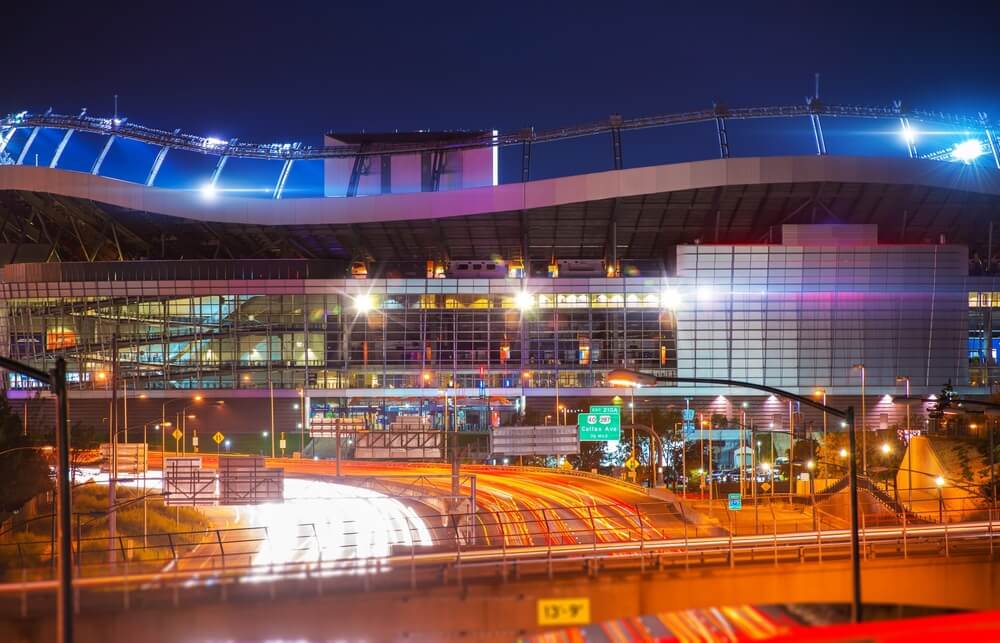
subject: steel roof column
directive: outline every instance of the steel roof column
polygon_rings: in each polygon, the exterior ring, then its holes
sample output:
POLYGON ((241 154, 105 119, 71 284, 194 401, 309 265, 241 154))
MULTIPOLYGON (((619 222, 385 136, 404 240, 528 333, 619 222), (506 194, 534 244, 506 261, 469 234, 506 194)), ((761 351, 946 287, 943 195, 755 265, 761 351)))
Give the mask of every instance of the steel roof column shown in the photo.
POLYGON ((293 159, 289 159, 284 162, 272 195, 272 199, 280 199, 292 165, 293 159))
MULTIPOLYGON (((66 132, 60 142, 49 164, 49 168, 56 168, 59 161, 72 135, 75 131, 74 127, 66 130, 66 132)), ((86 107, 80 113, 79 118, 82 119, 86 113, 86 107)))
POLYGON ((117 135, 113 134, 109 136, 108 140, 94 163, 91 170, 91 175, 98 175, 101 167, 117 135))

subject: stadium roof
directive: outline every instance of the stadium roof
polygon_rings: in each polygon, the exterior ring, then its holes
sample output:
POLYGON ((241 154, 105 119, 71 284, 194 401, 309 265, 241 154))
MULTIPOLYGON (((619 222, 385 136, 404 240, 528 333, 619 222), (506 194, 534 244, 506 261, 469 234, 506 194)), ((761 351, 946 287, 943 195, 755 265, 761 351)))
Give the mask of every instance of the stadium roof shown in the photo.
POLYGON ((937 243, 941 235, 985 257, 990 224, 1000 211, 1000 170, 918 159, 806 156, 724 159, 638 168, 448 192, 397 194, 370 197, 268 200, 148 187, 83 173, 27 166, 0 166, 0 237, 5 242, 43 244, 53 248, 50 259, 84 261, 147 258, 368 258, 388 262, 454 257, 605 258, 614 242, 620 260, 662 260, 673 245, 696 242, 742 243, 777 242, 781 223, 877 223, 882 243, 937 243))

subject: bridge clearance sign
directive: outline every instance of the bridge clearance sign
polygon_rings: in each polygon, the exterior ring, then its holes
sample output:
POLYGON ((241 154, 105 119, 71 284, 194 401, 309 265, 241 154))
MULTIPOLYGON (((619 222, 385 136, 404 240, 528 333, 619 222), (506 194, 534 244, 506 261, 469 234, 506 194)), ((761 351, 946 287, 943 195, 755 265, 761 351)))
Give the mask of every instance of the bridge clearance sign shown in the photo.
POLYGON ((578 429, 580 441, 604 441, 621 439, 621 427, 620 406, 591 406, 589 413, 582 413, 578 415, 578 429))

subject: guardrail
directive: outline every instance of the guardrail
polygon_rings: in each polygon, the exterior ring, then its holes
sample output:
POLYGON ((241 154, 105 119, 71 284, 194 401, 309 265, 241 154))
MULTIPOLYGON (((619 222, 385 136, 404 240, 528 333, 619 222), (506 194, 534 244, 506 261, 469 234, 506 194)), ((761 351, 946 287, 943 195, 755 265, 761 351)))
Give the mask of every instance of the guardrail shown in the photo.
MULTIPOLYGON (((395 525, 382 531, 384 543, 410 543, 411 554, 426 548, 418 543, 429 540, 429 551, 444 552, 460 557, 475 552, 500 551, 504 556, 541 547, 550 551, 563 547, 588 547, 595 551, 606 546, 678 541, 686 543, 707 539, 773 538, 808 533, 821 540, 825 534, 841 532, 846 524, 842 518, 821 510, 815 512, 790 504, 787 498, 762 498, 737 512, 702 505, 696 513, 692 503, 648 503, 526 508, 506 511, 461 512, 443 516, 441 523, 395 525)), ((119 535, 113 542, 105 535, 74 538, 73 563, 75 577, 85 579, 120 574, 123 565, 135 573, 155 573, 168 567, 174 572, 225 569, 234 565, 250 573, 279 566, 335 561, 348 568, 365 563, 374 548, 370 524, 347 520, 336 523, 311 523, 145 534, 119 535)), ((20 582, 49 579, 53 570, 51 539, 0 542, 0 580, 20 582)), ((879 529, 900 529, 905 543, 906 533, 931 527, 958 529, 971 523, 956 522, 932 525, 910 521, 894 513, 864 513, 860 517, 863 533, 878 533, 879 529)), ((391 545, 386 545, 378 559, 392 557, 391 545)), ((985 519, 997 519, 997 514, 987 509, 985 519)))
MULTIPOLYGON (((177 607, 183 588, 185 597, 226 599, 231 593, 266 591, 273 599, 277 582, 305 584, 293 586, 291 594, 303 591, 370 591, 374 589, 403 589, 482 582, 506 582, 512 578, 539 577, 595 576, 603 573, 717 567, 776 566, 780 564, 845 560, 850 556, 850 532, 844 529, 766 535, 645 538, 646 529, 638 528, 639 541, 592 543, 570 543, 517 547, 465 547, 457 529, 455 548, 420 548, 414 541, 385 555, 352 558, 316 557, 255 564, 251 550, 241 553, 240 548, 264 547, 271 542, 266 534, 252 537, 244 530, 219 530, 217 543, 206 542, 185 558, 169 542, 154 547, 168 553, 154 562, 164 564, 155 569, 127 559, 128 546, 122 545, 123 560, 114 563, 78 564, 74 585, 77 610, 92 606, 129 608, 134 604, 154 604, 169 596, 177 607), (80 574, 81 568, 104 570, 96 575, 80 574)), ((992 520, 969 523, 864 529, 860 554, 867 559, 969 556, 993 556, 996 538, 997 515, 992 520)), ((0 614, 6 612, 29 616, 33 608, 48 610, 47 595, 56 589, 54 579, 33 579, 25 574, 20 579, 0 584, 0 614)), ((305 552, 317 541, 316 524, 307 526, 314 533, 304 534, 289 551, 305 552)))

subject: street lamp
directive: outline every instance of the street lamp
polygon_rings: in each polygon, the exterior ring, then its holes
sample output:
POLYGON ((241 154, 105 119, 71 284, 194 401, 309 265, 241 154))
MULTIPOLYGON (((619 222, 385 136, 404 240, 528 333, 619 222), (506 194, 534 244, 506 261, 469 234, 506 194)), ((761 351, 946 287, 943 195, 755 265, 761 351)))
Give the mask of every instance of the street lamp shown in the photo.
POLYGON ((612 384, 628 386, 651 386, 661 382, 668 383, 680 382, 685 383, 743 387, 768 393, 790 399, 840 418, 847 424, 850 450, 849 488, 850 494, 852 585, 852 620, 859 623, 862 615, 858 492, 856 435, 853 406, 848 406, 845 410, 829 407, 816 401, 785 390, 765 385, 729 379, 674 376, 655 376, 627 369, 615 369, 609 372, 607 380, 612 384))
POLYGON ((862 449, 862 473, 867 476, 868 471, 867 464, 866 435, 867 432, 866 427, 865 387, 866 381, 866 372, 864 363, 852 364, 852 368, 860 370, 861 380, 861 427, 862 449))
POLYGON ((939 475, 935 479, 935 484, 938 491, 939 501, 939 523, 943 523, 943 512, 944 508, 943 497, 943 488, 945 485, 945 481, 944 477, 939 475))
MULTIPOLYGON (((827 404, 827 390, 823 388, 819 388, 814 391, 814 396, 821 398, 822 403, 825 407, 827 404)), ((824 411, 822 415, 823 419, 823 439, 825 444, 827 437, 827 413, 824 411)))
MULTIPOLYGON (((161 419, 160 426, 167 426, 168 424, 166 420, 165 411, 168 406, 174 403, 181 402, 185 402, 188 398, 175 398, 177 399, 172 399, 165 402, 161 405, 161 419)), ((195 402, 199 402, 204 399, 202 395, 198 394, 192 398, 195 402)), ((162 439, 161 446, 161 458, 165 450, 165 438, 162 439)))
POLYGON ((912 506, 912 452, 910 448, 910 441, 912 437, 910 415, 910 378, 907 376, 896 376, 895 381, 898 383, 905 383, 905 393, 907 401, 906 406, 906 433, 907 453, 908 482, 907 484, 908 494, 907 502, 912 506))

